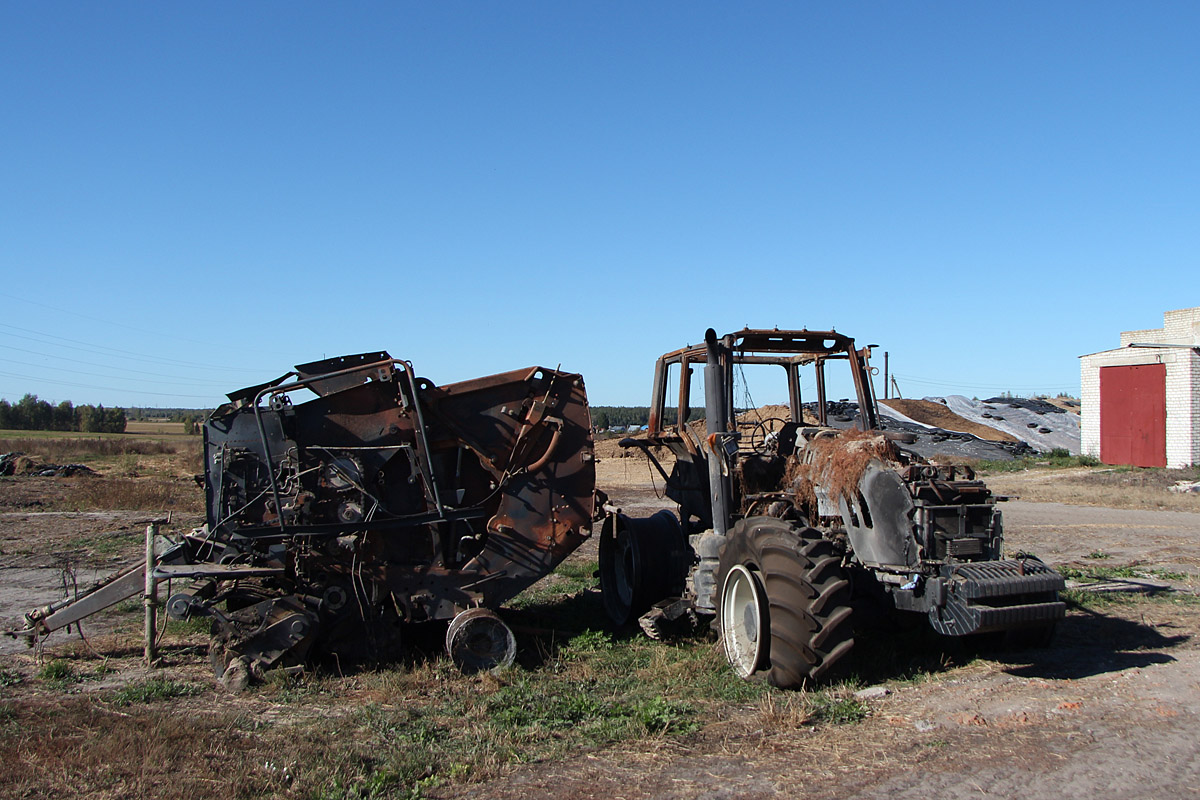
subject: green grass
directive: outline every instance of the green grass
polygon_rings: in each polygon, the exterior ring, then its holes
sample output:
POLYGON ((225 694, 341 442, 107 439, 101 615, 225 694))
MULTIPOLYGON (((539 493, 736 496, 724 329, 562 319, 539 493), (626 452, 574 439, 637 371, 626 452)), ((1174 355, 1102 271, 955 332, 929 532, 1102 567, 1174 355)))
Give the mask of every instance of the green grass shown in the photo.
POLYGON ((1131 579, 1146 578, 1146 573, 1131 566, 1089 566, 1083 569, 1063 566, 1056 569, 1067 580, 1098 580, 1131 579))
POLYGON ((1078 589, 1067 589, 1060 592, 1059 597, 1070 608, 1095 610, 1113 606, 1125 606, 1133 604, 1144 597, 1135 597, 1132 593, 1120 592, 1094 592, 1078 589))
MULTIPOLYGON (((600 748, 650 739, 687 737, 738 708, 741 718, 766 704, 796 708, 795 725, 853 725, 868 716, 868 705, 852 697, 848 684, 813 692, 782 692, 760 681, 739 680, 709 636, 697 635, 657 643, 639 635, 631 638, 590 627, 541 632, 535 641, 522 640, 522 651, 541 654, 533 665, 519 665, 498 674, 461 675, 444 659, 433 659, 404 670, 382 670, 357 677, 358 690, 371 698, 341 720, 321 720, 321 759, 300 758, 297 779, 311 797, 415 797, 444 781, 497 774, 505 765, 561 758, 600 748)), ((337 694, 346 690, 345 679, 311 674, 307 676, 271 678, 258 691, 275 702, 295 702, 322 693, 337 694)), ((561 599, 575 625, 603 613, 594 594, 561 599)), ((591 569, 585 565, 572 570, 575 579, 591 581, 591 569)), ((529 605, 526 610, 544 619, 545 607, 529 605)), ((559 592, 571 591, 574 584, 570 579, 559 584, 559 592)))
POLYGON ((1192 576, 1185 573, 1127 565, 1125 566, 1089 566, 1084 568, 1064 567, 1058 567, 1057 571, 1065 578, 1071 580, 1086 580, 1155 579, 1171 582, 1180 582, 1189 580, 1192 576))
POLYGON ((130 685, 119 690, 112 694, 110 699, 113 704, 119 706, 125 706, 155 702, 194 695, 203 691, 200 687, 164 677, 155 677, 142 682, 130 685))
POLYGON ((869 715, 869 707, 866 703, 851 696, 841 696, 837 694, 828 692, 814 694, 810 710, 811 717, 814 722, 842 725, 860 722, 869 715))
POLYGON ((560 564, 553 574, 531 587, 512 600, 509 605, 516 609, 527 609, 549 604, 574 596, 590 588, 598 587, 598 580, 594 577, 598 567, 596 561, 571 561, 560 564))
POLYGON ((1067 589, 1060 593, 1060 597, 1069 607, 1083 609, 1099 609, 1112 606, 1130 606, 1141 603, 1166 604, 1187 607, 1200 607, 1200 596, 1170 591, 1147 593, 1117 592, 1094 592, 1081 589, 1067 589))
MULTIPOLYGON (((363 673, 353 679, 370 702, 352 704, 353 712, 337 720, 324 720, 305 735, 318 736, 318 758, 296 754, 296 781, 309 797, 416 797, 441 782, 496 774, 504 765, 565 757, 592 749, 653 738, 684 738, 726 714, 730 704, 754 704, 769 696, 800 698, 814 705, 806 716, 810 724, 845 724, 861 719, 866 709, 856 702, 820 693, 783 693, 763 683, 737 679, 709 635, 697 634, 662 643, 592 627, 605 616, 597 593, 586 591, 595 585, 595 562, 578 561, 561 566, 552 579, 500 612, 518 632, 522 662, 498 674, 461 675, 446 659, 437 657, 400 669, 363 673)), ((338 704, 337 696, 347 690, 347 680, 331 675, 311 674, 304 676, 273 676, 257 690, 265 699, 303 709, 315 695, 333 695, 321 705, 338 704)))
POLYGON ((58 688, 63 688, 80 681, 80 677, 70 663, 61 659, 55 659, 45 664, 38 672, 37 677, 58 688))
POLYGON ((116 604, 113 608, 114 612, 120 614, 124 615, 137 613, 140 614, 144 613, 144 601, 140 599, 127 598, 116 604))
POLYGON ((22 676, 17 670, 8 668, 0 668, 0 687, 6 687, 16 685, 22 682, 22 676))
POLYGON ((1156 569, 1149 572, 1154 576, 1166 581, 1177 582, 1192 580, 1193 576, 1185 573, 1156 569))
MULTIPOLYGON (((405 672, 383 671, 366 676, 375 700, 360 707, 338 725, 342 732, 328 742, 329 749, 320 760, 305 762, 303 779, 314 797, 412 797, 441 781, 488 773, 509 764, 556 758, 617 743, 656 737, 685 737, 717 717, 726 698, 744 699, 774 691, 763 685, 739 681, 707 640, 693 639, 670 645, 642 639, 619 640, 606 632, 586 629, 558 645, 554 656, 535 669, 515 668, 498 675, 461 676, 441 659, 405 672)), ((295 679, 286 692, 337 690, 332 678, 310 677, 295 679)), ((264 694, 278 701, 288 682, 280 680, 264 694)), ((841 720, 840 713, 829 712, 830 721, 841 720)))
POLYGON ((1100 467, 1105 466, 1098 458, 1088 455, 1073 456, 1066 449, 1057 448, 1047 453, 1042 453, 1010 460, 982 460, 975 465, 976 470, 982 474, 990 474, 1021 471, 1037 467, 1057 469, 1080 467, 1100 467))
POLYGON ((97 534, 69 539, 65 544, 71 550, 77 552, 87 552, 94 556, 111 556, 127 552, 143 540, 143 535, 136 532, 114 534, 97 534))
MULTIPOLYGON (((565 758, 611 746, 636 746, 640 741, 682 741, 714 723, 731 721, 755 729, 855 724, 867 716, 868 705, 853 698, 850 683, 815 691, 783 692, 764 683, 737 679, 707 630, 663 642, 600 628, 605 613, 594 585, 595 562, 577 561, 561 567, 552 580, 500 613, 517 632, 520 663, 497 674, 463 675, 442 655, 412 656, 406 665, 342 673, 336 665, 297 676, 274 671, 241 703, 214 708, 212 716, 186 714, 170 703, 209 690, 162 674, 101 695, 102 703, 74 696, 69 730, 82 741, 140 739, 149 720, 167 726, 186 719, 186 735, 171 746, 176 766, 160 765, 155 775, 177 775, 180 765, 200 765, 186 778, 196 787, 206 778, 212 739, 236 731, 236 747, 226 754, 222 774, 235 796, 283 796, 299 798, 419 798, 443 783, 482 780, 501 774, 509 765, 565 758), (122 739, 113 739, 115 726, 120 726, 122 739)), ((48 663, 38 676, 65 686, 79 678, 69 662, 48 663)), ((78 783, 98 791, 104 784, 106 763, 78 783)), ((26 722, 51 725, 24 709, 26 722)))

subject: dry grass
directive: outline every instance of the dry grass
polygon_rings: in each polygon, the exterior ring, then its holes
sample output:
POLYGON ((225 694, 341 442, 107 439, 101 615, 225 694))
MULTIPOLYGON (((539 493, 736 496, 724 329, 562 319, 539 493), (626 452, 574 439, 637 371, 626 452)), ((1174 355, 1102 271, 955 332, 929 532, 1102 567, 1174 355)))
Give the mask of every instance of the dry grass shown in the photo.
POLYGON ((158 477, 140 478, 119 478, 95 476, 64 479, 66 481, 64 497, 55 504, 55 510, 74 511, 109 511, 126 510, 149 511, 175 511, 197 513, 203 511, 203 494, 193 481, 158 477))
POLYGON ((128 438, 94 437, 83 435, 63 435, 56 437, 12 437, 0 438, 0 452, 20 451, 56 462, 71 460, 80 461, 89 457, 102 456, 168 454, 176 454, 199 446, 199 440, 176 442, 145 438, 128 438))
POLYGON ((1200 479, 1200 468, 1174 470, 1101 467, 1094 468, 1052 469, 1035 467, 1024 471, 986 475, 987 485, 997 494, 1015 496, 1031 502, 1050 502, 1118 508, 1180 511, 1200 513, 1200 494, 1171 492, 1168 488, 1179 481, 1200 479))
POLYGON ((870 461, 899 462, 899 457, 894 444, 883 436, 875 433, 849 429, 832 436, 818 438, 809 444, 809 451, 812 455, 810 463, 792 462, 787 475, 791 480, 799 498, 810 502, 815 500, 813 485, 822 485, 826 490, 831 500, 835 502, 842 497, 852 497, 870 461))
MULTIPOLYGON (((685 738, 732 703, 745 703, 772 689, 736 679, 707 640, 690 640, 668 647, 645 640, 620 641, 596 631, 560 631, 557 636, 545 635, 525 646, 535 662, 495 675, 463 676, 446 659, 417 660, 408 666, 345 675, 315 674, 300 678, 277 674, 245 695, 229 696, 195 670, 172 670, 168 691, 161 691, 162 677, 113 688, 115 673, 75 647, 62 648, 58 669, 27 675, 0 707, 0 797, 66 796, 235 797, 418 797, 427 786, 495 777, 517 763, 565 757, 614 743, 685 738)), ((95 638, 92 644, 123 671, 137 662, 131 636, 95 638)), ((575 597, 568 612, 575 630, 599 610, 575 597)), ((536 617, 563 610, 542 606, 536 617)))
MULTIPOLYGON (((135 478, 160 477, 170 484, 176 480, 203 472, 202 438, 197 436, 155 437, 123 434, 91 435, 70 433, 22 432, 29 435, 11 435, 0 438, 0 453, 18 451, 26 454, 18 466, 17 474, 22 473, 21 464, 84 464, 107 478, 135 478)), ((137 505, 112 505, 119 501, 120 492, 111 486, 99 484, 77 495, 73 507, 84 508, 86 503, 96 501, 98 510, 151 508, 167 501, 165 508, 177 508, 171 504, 180 490, 167 485, 155 489, 130 486, 125 489, 137 505)))
POLYGON ((185 435, 185 422, 139 421, 131 421, 126 423, 126 433, 133 434, 178 435, 185 435))
POLYGON ((118 710, 91 698, 69 698, 7 706, 0 746, 0 795, 7 797, 147 797, 191 799, 197 797, 232 798, 270 790, 275 788, 256 762, 259 754, 242 748, 238 721, 231 715, 188 715, 147 708, 118 710))

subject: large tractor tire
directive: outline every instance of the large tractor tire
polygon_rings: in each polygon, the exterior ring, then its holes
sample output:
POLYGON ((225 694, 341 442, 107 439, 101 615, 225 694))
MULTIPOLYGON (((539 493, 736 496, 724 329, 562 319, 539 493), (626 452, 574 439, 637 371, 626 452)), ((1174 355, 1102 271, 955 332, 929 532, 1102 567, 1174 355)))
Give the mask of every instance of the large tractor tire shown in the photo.
POLYGON ((750 517, 735 524, 721 553, 718 571, 718 616, 722 644, 732 667, 745 679, 763 674, 772 685, 793 689, 829 678, 853 646, 848 582, 835 549, 814 530, 769 517, 750 517))
POLYGON ((599 545, 599 575, 603 601, 607 614, 615 626, 622 627, 635 623, 654 603, 681 592, 686 570, 685 542, 678 521, 672 512, 663 510, 646 519, 635 519, 620 515, 609 515, 603 525, 599 545))

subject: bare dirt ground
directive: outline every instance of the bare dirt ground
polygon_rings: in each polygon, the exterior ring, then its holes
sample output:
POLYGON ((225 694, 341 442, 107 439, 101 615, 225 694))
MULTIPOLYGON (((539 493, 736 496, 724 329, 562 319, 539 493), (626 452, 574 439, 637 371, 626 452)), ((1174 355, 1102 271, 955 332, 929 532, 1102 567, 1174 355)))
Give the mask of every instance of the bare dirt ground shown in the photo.
MULTIPOLYGON (((74 478, 27 477, 5 479, 0 485, 0 631, 19 627, 22 613, 62 598, 64 592, 82 591, 121 568, 143 552, 145 528, 152 521, 166 519, 166 512, 130 511, 80 511, 60 510, 78 489, 101 480, 87 476, 74 478)), ((171 523, 160 526, 163 533, 184 532, 203 521, 194 513, 171 516, 171 523)), ((9 637, 0 637, 0 655, 24 652, 24 643, 9 637)), ((112 627, 102 618, 89 624, 89 631, 105 633, 112 627)))
MULTIPOLYGON (((866 699, 871 713, 856 724, 814 724, 787 701, 756 701, 710 720, 694 734, 583 752, 566 759, 506 767, 486 782, 452 781, 425 789, 425 796, 448 798, 843 798, 1110 798, 1200 796, 1200 747, 1196 740, 1200 702, 1200 498, 1167 493, 1172 477, 1098 471, 1037 470, 987 479, 997 490, 1024 498, 1004 505, 1007 543, 1073 569, 1135 567, 1172 591, 1103 595, 1074 606, 1049 649, 964 655, 947 646, 944 667, 912 674, 879 672, 866 699)), ((73 561, 102 574, 137 553, 149 514, 144 511, 59 511, 73 478, 0 481, 0 621, 6 626, 59 589, 62 564, 73 561)), ((235 764, 238 729, 211 730, 205 716, 216 706, 240 708, 247 729, 270 723, 284 708, 267 696, 223 700, 209 693, 172 701, 179 713, 146 717, 164 744, 130 743, 123 788, 96 796, 159 795, 167 787, 145 782, 137 765, 142 759, 177 759, 185 741, 204 736, 214 764, 235 764)), ((106 688, 147 678, 132 644, 126 653, 110 645, 102 668, 67 697, 44 692, 31 676, 37 667, 31 651, 0 649, 0 677, 20 672, 26 681, 13 687, 0 680, 0 725, 8 703, 45 703, 83 715, 109 715, 124 726, 130 713, 86 698, 106 688)), ((641 516, 671 504, 661 497, 662 481, 640 457, 621 458, 614 442, 601 444, 598 483, 625 512, 641 516)), ((168 651, 166 673, 201 683, 207 671, 201 644, 168 651)), ((87 764, 87 743, 71 738, 69 721, 60 734, 79 752, 60 756, 65 776, 87 764)), ((52 649, 83 665, 89 657, 85 644, 66 637, 52 649)), ((884 660, 887 655, 871 649, 870 627, 857 634, 862 658, 884 660)), ((282 783, 268 784, 260 796, 298 797, 282 783)), ((946 647, 915 629, 913 649, 946 647)), ((106 638, 115 618, 87 627, 94 640, 106 638)), ((339 709, 313 707, 312 714, 337 714, 339 709)), ((0 788, 0 797, 32 796, 0 788)), ((181 530, 196 520, 176 519, 181 530)), ((203 765, 178 765, 194 772, 203 765)))

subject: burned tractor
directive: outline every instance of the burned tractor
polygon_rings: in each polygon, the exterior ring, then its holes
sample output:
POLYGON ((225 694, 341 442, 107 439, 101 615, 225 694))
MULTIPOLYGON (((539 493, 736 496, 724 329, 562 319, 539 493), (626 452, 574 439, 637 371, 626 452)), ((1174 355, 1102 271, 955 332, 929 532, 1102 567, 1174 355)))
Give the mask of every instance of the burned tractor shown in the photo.
POLYGON ((881 428, 871 382, 870 348, 857 349, 852 338, 832 331, 745 330, 719 338, 710 328, 703 344, 665 354, 656 363, 648 434, 620 441, 623 447, 640 448, 665 479, 667 497, 679 506, 640 520, 611 512, 604 521, 600 542, 600 578, 606 611, 618 626, 638 622, 649 635, 660 636, 681 620, 712 619, 730 663, 741 677, 763 676, 779 687, 795 687, 831 676, 853 646, 851 592, 886 596, 897 611, 923 615, 938 633, 955 636, 1017 630, 1032 638, 1047 638, 1066 607, 1057 597, 1065 582, 1057 573, 1032 556, 1003 557, 1002 515, 991 492, 966 466, 931 463, 905 447, 906 435, 881 428), (734 380, 747 369, 781 368, 786 375, 788 414, 774 418, 734 412, 734 380), (849 403, 833 404, 826 397, 826 366, 848 367, 857 398, 857 417, 851 417, 849 403), (705 417, 703 431, 688 421, 695 367, 702 367, 705 417), (673 425, 667 425, 668 386, 678 385, 678 403, 673 425), (804 384, 816 389, 810 403, 800 393, 804 384))
MULTIPOLYGON (((379 352, 306 363, 276 380, 236 392, 204 422, 206 523, 157 561, 154 577, 188 584, 168 598, 167 611, 173 618, 206 617, 212 620, 214 669, 228 680, 333 655, 341 661, 395 657, 405 625, 449 621, 445 646, 455 661, 470 672, 511 662, 515 653, 514 636, 493 610, 547 574, 589 537, 595 506, 593 445, 582 376, 538 367, 440 386, 416 375, 410 363, 379 352)), ((45 632, 72 616, 67 608, 29 621, 33 632, 45 632)), ((137 575, 125 582, 139 589, 137 575)))

